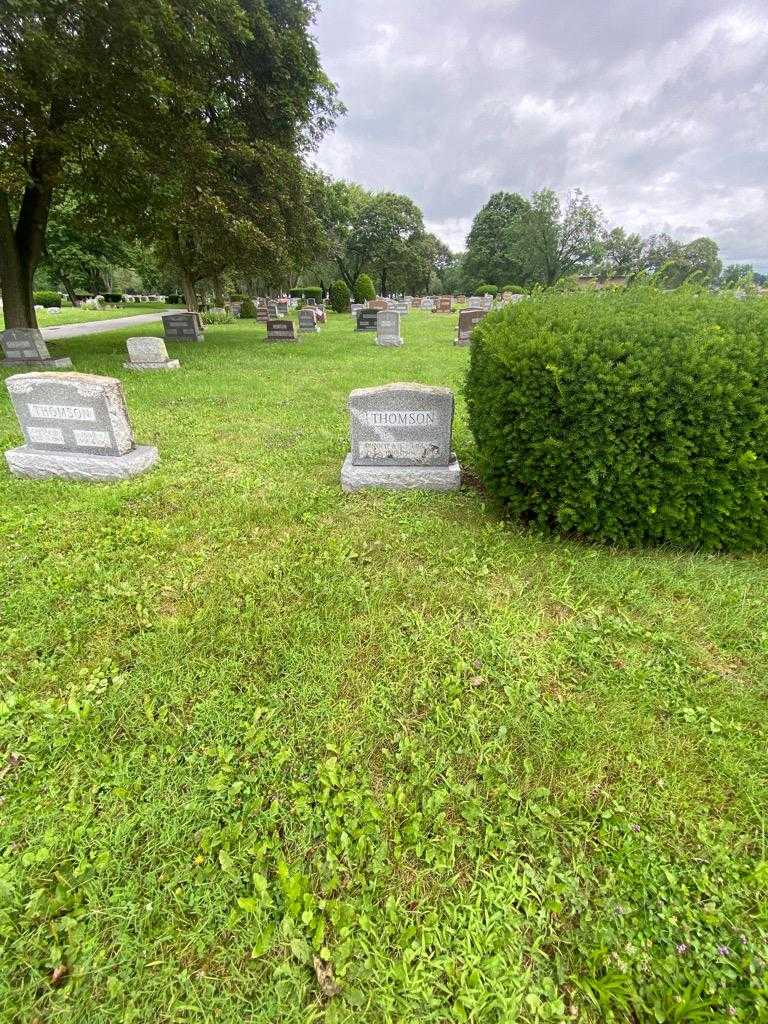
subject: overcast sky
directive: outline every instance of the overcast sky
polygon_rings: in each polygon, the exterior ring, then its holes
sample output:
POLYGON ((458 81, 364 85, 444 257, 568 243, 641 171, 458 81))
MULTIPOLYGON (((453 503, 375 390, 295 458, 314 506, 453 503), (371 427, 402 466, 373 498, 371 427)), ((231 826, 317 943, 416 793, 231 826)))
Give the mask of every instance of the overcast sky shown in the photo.
POLYGON ((422 208, 428 226, 455 250, 461 249, 473 217, 492 192, 502 189, 527 194, 546 185, 561 192, 580 187, 601 205, 610 223, 646 234, 663 229, 685 240, 705 233, 718 240, 723 258, 754 263, 768 269, 768 11, 764 0, 542 0, 322 0, 315 30, 325 70, 336 83, 349 113, 321 146, 316 160, 324 170, 374 189, 406 193, 422 208))

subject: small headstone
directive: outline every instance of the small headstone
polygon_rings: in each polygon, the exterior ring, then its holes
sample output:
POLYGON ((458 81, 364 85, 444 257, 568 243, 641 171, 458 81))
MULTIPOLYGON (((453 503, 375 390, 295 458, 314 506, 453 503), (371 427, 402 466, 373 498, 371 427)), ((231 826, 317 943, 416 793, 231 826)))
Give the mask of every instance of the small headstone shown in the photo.
POLYGON ((462 294, 457 296, 456 300, 457 304, 462 305, 466 303, 466 296, 462 294))
POLYGON ((275 319, 279 316, 278 311, 277 304, 272 301, 267 304, 268 311, 268 315, 270 319, 275 319))
POLYGON ((230 302, 229 308, 231 313, 234 317, 238 318, 240 317, 243 303, 239 301, 230 302))
POLYGON ((453 393, 447 388, 405 383, 398 383, 380 387, 357 389, 350 394, 348 402, 351 425, 351 450, 342 468, 341 479, 343 491, 350 492, 365 487, 382 487, 395 490, 412 489, 447 491, 459 489, 461 479, 460 465, 450 447, 454 405, 453 393))
POLYGON ((275 303, 276 308, 277 316, 287 317, 289 314, 289 308, 290 308, 288 300, 280 300, 275 303))
POLYGON ((293 320, 287 319, 269 319, 267 322, 267 341, 296 341, 297 339, 293 320))
POLYGON ((356 315, 356 331, 361 332, 373 332, 377 331, 378 317, 378 310, 374 309, 364 309, 359 309, 356 315))
POLYGON ((299 312, 299 333, 319 333, 319 328, 317 324, 315 309, 311 307, 304 307, 299 312))
POLYGON ((369 300, 368 305, 368 309, 377 310, 386 310, 388 307, 388 301, 383 298, 376 298, 378 299, 369 300))
POLYGON ((136 337, 128 339, 127 344, 129 361, 124 364, 124 368, 142 371, 147 370, 174 370, 180 367, 179 360, 169 358, 165 342, 163 339, 155 337, 136 337))
POLYGON ((483 308, 483 298, 480 296, 470 296, 468 303, 468 307, 471 309, 479 309, 483 308))
POLYGON ((434 309, 434 299, 431 297, 424 297, 421 302, 421 307, 423 310, 432 312, 434 309))
POLYGON ((494 300, 492 294, 485 294, 483 297, 483 307, 486 311, 490 311, 493 307, 493 302, 494 300))
POLYGON ((441 296, 438 300, 437 308, 433 311, 441 314, 450 313, 452 312, 453 305, 451 296, 441 296))
POLYGON ((266 305, 256 306, 256 318, 257 322, 262 323, 266 323, 270 318, 269 310, 266 305))
POLYGON ((304 301, 305 306, 311 306, 313 307, 317 305, 317 300, 314 298, 306 298, 304 301))
POLYGON ((51 314, 58 314, 62 311, 60 307, 49 307, 47 311, 51 314))
POLYGON ((327 322, 327 312, 323 303, 314 307, 314 309, 317 321, 324 324, 327 322))
POLYGON ((350 310, 353 317, 355 317, 358 311, 362 310, 362 309, 366 308, 364 304, 358 303, 350 303, 350 310))
POLYGON ((26 444, 5 453, 10 472, 15 476, 38 479, 57 478, 86 481, 106 481, 126 479, 148 470, 158 459, 157 449, 149 446, 136 446, 128 417, 121 381, 113 378, 71 372, 59 373, 35 372, 10 376, 6 383, 26 444))
POLYGON ((422 306, 422 297, 414 297, 412 300, 412 308, 416 309, 420 309, 422 306))
POLYGON ((73 366, 70 358, 52 358, 39 329, 17 328, 10 328, 0 332, 0 343, 4 356, 0 362, 0 366, 19 366, 38 367, 48 369, 65 369, 73 366))
POLYGON ((399 301, 394 303, 392 309, 400 315, 407 315, 410 311, 410 304, 405 301, 399 301))
POLYGON ((377 334, 376 343, 381 346, 388 347, 398 347, 403 345, 403 340, 400 334, 400 314, 395 311, 379 311, 377 315, 377 334))
POLYGON ((164 314, 162 318, 165 340, 195 341, 200 342, 204 341, 204 335, 199 312, 182 311, 164 314))
POLYGON ((466 309, 461 311, 459 315, 458 333, 455 342, 456 346, 465 346, 470 345, 471 333, 475 326, 487 315, 485 310, 466 309))

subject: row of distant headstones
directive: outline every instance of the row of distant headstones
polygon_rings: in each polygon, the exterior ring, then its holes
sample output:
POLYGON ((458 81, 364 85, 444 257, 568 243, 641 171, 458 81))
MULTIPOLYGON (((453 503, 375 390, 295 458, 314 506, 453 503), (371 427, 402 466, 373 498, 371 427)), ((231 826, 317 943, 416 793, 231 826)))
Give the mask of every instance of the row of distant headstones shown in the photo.
MULTIPOLYGON (((33 372, 13 375, 5 381, 26 443, 5 453, 9 469, 17 477, 41 479, 52 478, 102 482, 125 479, 146 471, 158 461, 158 449, 135 443, 120 379, 70 372, 33 372)), ((353 391, 349 397, 351 446, 340 476, 345 492, 371 486, 401 489, 455 490, 460 484, 460 469, 451 445, 454 398, 449 388, 402 383, 353 391)))

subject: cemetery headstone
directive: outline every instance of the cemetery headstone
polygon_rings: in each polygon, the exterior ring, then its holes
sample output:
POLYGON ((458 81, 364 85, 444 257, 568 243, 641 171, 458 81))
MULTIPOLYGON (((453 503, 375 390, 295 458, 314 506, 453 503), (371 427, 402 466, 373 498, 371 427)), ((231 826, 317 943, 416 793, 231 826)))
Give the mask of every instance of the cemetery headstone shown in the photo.
POLYGON ((420 309, 422 306, 422 297, 414 297, 411 302, 412 308, 416 309, 420 309))
POLYGON ((122 480, 146 471, 158 461, 158 451, 154 446, 136 446, 128 416, 121 382, 113 378, 70 372, 61 373, 34 372, 9 376, 6 383, 26 444, 5 453, 9 469, 14 476, 37 479, 59 478, 92 482, 122 480))
POLYGON ((128 339, 127 346, 129 361, 124 364, 124 368, 142 371, 157 370, 174 370, 180 367, 179 360, 169 358, 165 342, 163 339, 155 337, 136 337, 128 339))
POLYGON ((388 304, 386 299, 380 298, 375 299, 368 301, 368 309, 375 310, 384 310, 388 308, 388 304))
POLYGON ((395 490, 412 489, 448 491, 459 489, 462 471, 450 445, 455 398, 449 388, 407 383, 397 383, 379 387, 359 389, 351 392, 348 401, 351 430, 351 449, 342 468, 341 479, 343 491, 350 492, 366 487, 382 487, 395 490))
POLYGON ((279 316, 277 304, 273 301, 268 302, 268 315, 270 319, 275 319, 279 316))
POLYGON ((314 308, 310 307, 304 307, 299 312, 299 333, 319 333, 319 329, 314 308))
POLYGON ((471 333, 475 326, 487 315, 485 310, 466 309, 461 311, 459 315, 458 333, 455 342, 456 346, 465 346, 470 345, 471 333))
POLYGON ((204 341, 204 335, 199 312, 182 311, 164 314, 162 318, 165 340, 193 341, 200 342, 204 341))
POLYGON ((407 315, 410 311, 410 304, 405 301, 400 301, 393 304, 394 311, 401 315, 407 315))
POLYGON ((374 309, 364 309, 357 310, 356 319, 356 331, 361 332, 373 332, 377 331, 378 317, 378 310, 374 309))
POLYGON ((483 298, 480 296, 470 296, 468 303, 468 307, 471 309, 479 309, 483 307, 483 298))
POLYGON ((358 311, 362 309, 366 308, 364 304, 360 303, 350 303, 350 310, 353 317, 355 317, 358 311))
POLYGON ((287 319, 271 319, 267 321, 267 341, 296 341, 297 339, 293 320, 287 319))
POLYGON ((42 335, 39 329, 19 328, 10 328, 0 332, 0 343, 4 357, 0 362, 0 366, 16 366, 39 367, 45 369, 66 369, 72 366, 71 359, 66 357, 55 358, 50 355, 42 335))
POLYGON ((289 314, 289 302, 286 300, 282 301, 277 301, 276 306, 277 315, 287 317, 289 314))
POLYGON ((243 303, 239 301, 230 302, 229 310, 235 318, 240 318, 243 303))
POLYGON ((262 306, 256 306, 256 319, 258 323, 267 323, 270 317, 268 306, 264 305, 262 306))
POLYGON ((452 313, 453 304, 452 303, 452 296, 439 296, 437 307, 433 311, 441 314, 452 313))
POLYGON ((403 340, 400 334, 400 314, 396 311, 379 311, 377 315, 377 334, 376 343, 381 346, 388 347, 398 347, 403 345, 403 340))
POLYGON ((421 302, 421 309, 431 312, 434 310, 434 299, 431 297, 424 297, 421 302))
POLYGON ((327 312, 324 304, 321 304, 314 307, 314 309, 317 321, 324 324, 327 322, 327 312))

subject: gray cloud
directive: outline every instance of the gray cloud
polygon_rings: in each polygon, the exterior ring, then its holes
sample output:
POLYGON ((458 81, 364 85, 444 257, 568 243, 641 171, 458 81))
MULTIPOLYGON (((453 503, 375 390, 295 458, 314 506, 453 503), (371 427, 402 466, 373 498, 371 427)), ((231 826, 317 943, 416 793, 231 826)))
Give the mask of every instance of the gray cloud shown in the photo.
POLYGON ((645 232, 667 230, 681 238, 710 233, 728 259, 768 262, 768 22, 758 0, 737 0, 731 7, 716 0, 514 0, 324 0, 314 29, 326 71, 338 84, 349 113, 316 156, 321 168, 374 189, 406 192, 420 205, 431 228, 459 249, 476 212, 494 190, 505 189, 528 193, 546 185, 562 192, 581 187, 602 206, 610 223, 645 232))

